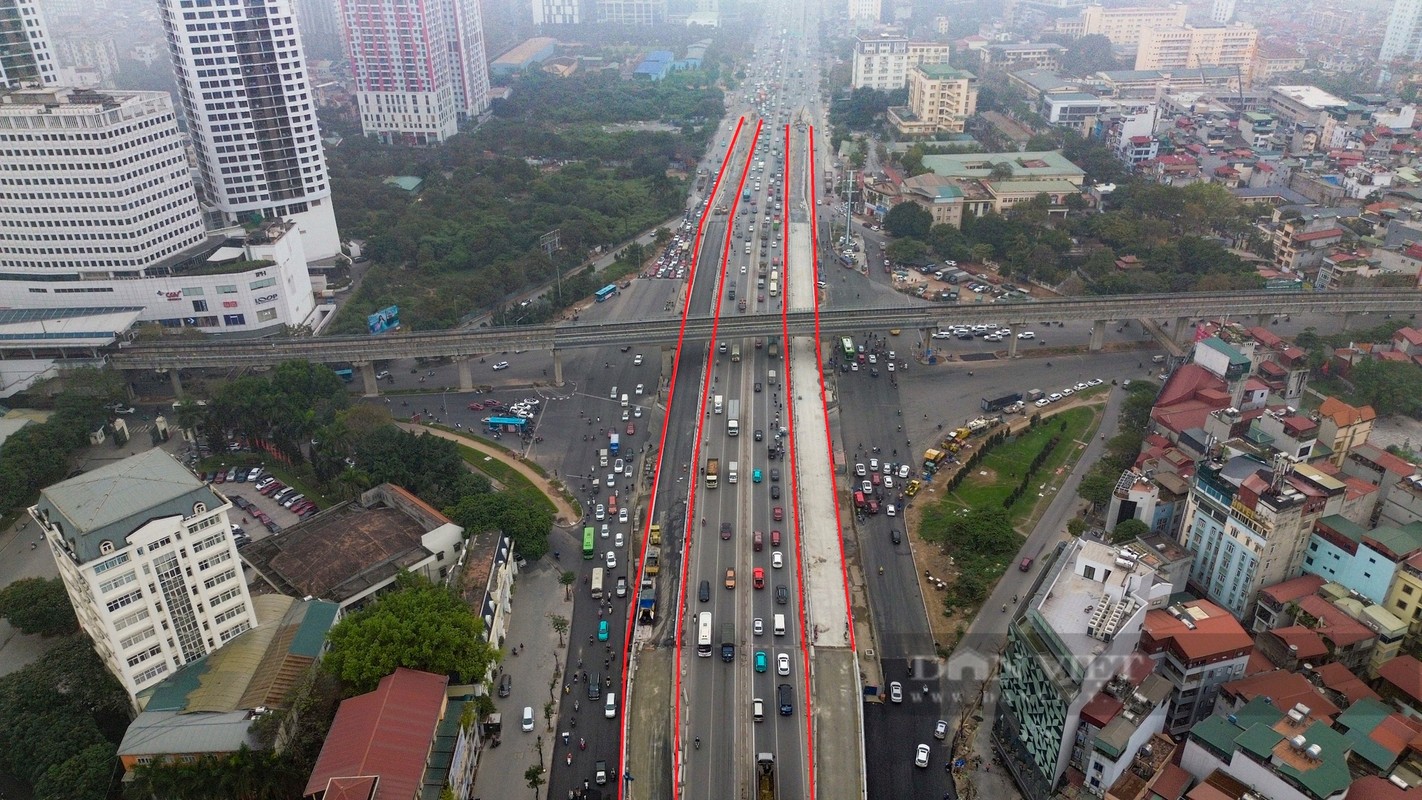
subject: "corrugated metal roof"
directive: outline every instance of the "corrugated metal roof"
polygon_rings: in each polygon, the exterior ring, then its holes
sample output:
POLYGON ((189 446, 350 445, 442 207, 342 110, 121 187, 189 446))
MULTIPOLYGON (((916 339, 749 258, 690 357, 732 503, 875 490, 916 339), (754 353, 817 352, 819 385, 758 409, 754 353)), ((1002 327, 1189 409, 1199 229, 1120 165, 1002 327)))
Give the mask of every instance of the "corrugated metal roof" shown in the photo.
POLYGON ((393 674, 384 677, 375 691, 343 701, 337 712, 320 755, 303 794, 308 795, 323 791, 344 779, 377 777, 373 799, 397 798, 407 800, 419 792, 434 737, 445 708, 448 677, 399 667, 393 674))

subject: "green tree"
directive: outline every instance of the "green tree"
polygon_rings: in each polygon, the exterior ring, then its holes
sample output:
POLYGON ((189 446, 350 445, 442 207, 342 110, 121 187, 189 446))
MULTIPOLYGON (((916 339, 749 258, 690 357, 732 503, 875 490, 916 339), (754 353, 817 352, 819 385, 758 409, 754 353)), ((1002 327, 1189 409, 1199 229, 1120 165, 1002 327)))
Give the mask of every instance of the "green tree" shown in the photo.
POLYGON ((1095 72, 1119 69, 1120 65, 1112 53, 1112 43, 1106 36, 1098 34, 1090 34, 1078 38, 1071 42, 1062 57, 1061 66, 1066 73, 1074 75, 1090 75, 1095 72))
POLYGON ((546 781, 543 776, 545 771, 541 764, 536 764, 527 768, 524 774, 524 777, 529 788, 533 789, 535 800, 538 799, 539 789, 546 781))
POLYGON ((549 551, 548 536, 553 526, 554 510, 546 498, 534 491, 524 492, 505 490, 500 492, 478 491, 465 493, 455 504, 445 507, 446 516, 472 534, 489 530, 499 530, 513 539, 517 553, 523 558, 532 561, 542 558, 549 551))
POLYGON ((925 262, 929 253, 929 247, 922 240, 909 238, 911 239, 898 239, 892 242, 885 251, 886 256, 894 262, 904 264, 916 264, 925 262))
POLYGON ((0 616, 5 618, 23 633, 50 636, 73 633, 78 630, 77 619, 61 579, 21 578, 0 590, 0 616))
POLYGON ((1352 367, 1349 378, 1356 388, 1358 400, 1371 406, 1381 415, 1399 413, 1422 419, 1422 369, 1410 363, 1375 360, 1363 360, 1352 367))
POLYGON ((566 642, 565 638, 569 630, 570 624, 568 618, 554 614, 549 614, 547 617, 551 628, 559 635, 559 647, 565 646, 566 642))
POLYGON ((104 800, 114 794, 116 747, 108 741, 88 745, 61 762, 50 767, 35 785, 33 796, 37 800, 104 800))
POLYGON ((1150 529, 1148 525, 1139 519, 1131 518, 1118 522, 1112 531, 1111 538, 1112 543, 1117 544, 1133 541, 1137 538, 1149 535, 1150 529))
POLYGON ((496 655, 483 637, 483 624, 452 590, 407 573, 400 576, 396 590, 380 597, 372 604, 341 621, 328 634, 330 651, 323 662, 323 669, 338 678, 355 694, 372 691, 380 679, 401 667, 457 676, 460 681, 468 682, 484 675, 496 655))
POLYGON ((565 589, 565 600, 571 600, 572 587, 576 583, 577 579, 576 575, 573 571, 565 570, 559 574, 559 582, 565 589))
POLYGON ((897 238, 911 237, 920 238, 927 236, 933 223, 932 213, 913 202, 901 202, 889 210, 883 221, 884 228, 893 236, 897 238))
POLYGON ((1092 504, 1095 508, 1104 508, 1108 504, 1116 484, 1120 477, 1121 471, 1112 469, 1107 465, 1098 464, 1088 471, 1083 477, 1078 487, 1078 495, 1092 504))

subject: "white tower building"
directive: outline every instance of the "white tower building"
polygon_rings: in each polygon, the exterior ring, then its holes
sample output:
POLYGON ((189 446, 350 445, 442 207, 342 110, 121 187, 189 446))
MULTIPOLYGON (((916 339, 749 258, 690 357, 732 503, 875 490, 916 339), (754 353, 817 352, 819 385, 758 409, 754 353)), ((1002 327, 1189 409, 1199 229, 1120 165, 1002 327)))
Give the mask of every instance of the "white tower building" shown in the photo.
POLYGON ((56 83, 56 67, 49 41, 43 14, 37 0, 0 0, 0 88, 11 88, 23 85, 47 85, 56 83))
POLYGON ((339 255, 340 247, 313 94, 291 0, 232 1, 159 0, 160 17, 166 32, 180 98, 196 155, 203 198, 231 224, 262 218, 282 218, 296 222, 308 259, 319 260, 339 255))

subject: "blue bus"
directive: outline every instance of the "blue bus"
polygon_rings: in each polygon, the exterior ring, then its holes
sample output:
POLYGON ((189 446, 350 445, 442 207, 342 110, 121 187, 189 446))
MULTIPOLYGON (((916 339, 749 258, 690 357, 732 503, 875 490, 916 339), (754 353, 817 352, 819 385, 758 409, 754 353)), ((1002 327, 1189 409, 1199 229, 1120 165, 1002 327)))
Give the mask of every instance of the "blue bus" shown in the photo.
POLYGON ((752 198, 752 192, 750 189, 746 189, 743 191, 742 200, 745 202, 750 202, 752 198))
POLYGON ((611 284, 600 289, 595 293, 596 301, 600 303, 608 299, 614 295, 616 291, 616 286, 611 284))

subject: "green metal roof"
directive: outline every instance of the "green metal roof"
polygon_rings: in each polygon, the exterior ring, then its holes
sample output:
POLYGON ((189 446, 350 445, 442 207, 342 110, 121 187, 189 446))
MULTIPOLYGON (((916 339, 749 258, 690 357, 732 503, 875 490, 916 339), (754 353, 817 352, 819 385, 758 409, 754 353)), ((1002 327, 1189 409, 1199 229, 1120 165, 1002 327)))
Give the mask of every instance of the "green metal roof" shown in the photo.
POLYGON ((1252 726, 1235 738, 1235 747, 1255 755, 1258 759, 1267 761, 1273 749, 1284 737, 1266 724, 1260 723, 1252 726))
POLYGON ((1335 723, 1344 730, 1341 734, 1346 740, 1351 751, 1378 768, 1385 771, 1391 767, 1397 756, 1372 739, 1370 734, 1390 715, 1391 711, 1385 704, 1371 697, 1363 697, 1339 715, 1335 723))
POLYGON ((918 64, 918 69, 930 78, 939 79, 961 79, 976 80, 976 76, 972 73, 964 70, 960 70, 946 64, 918 64))

